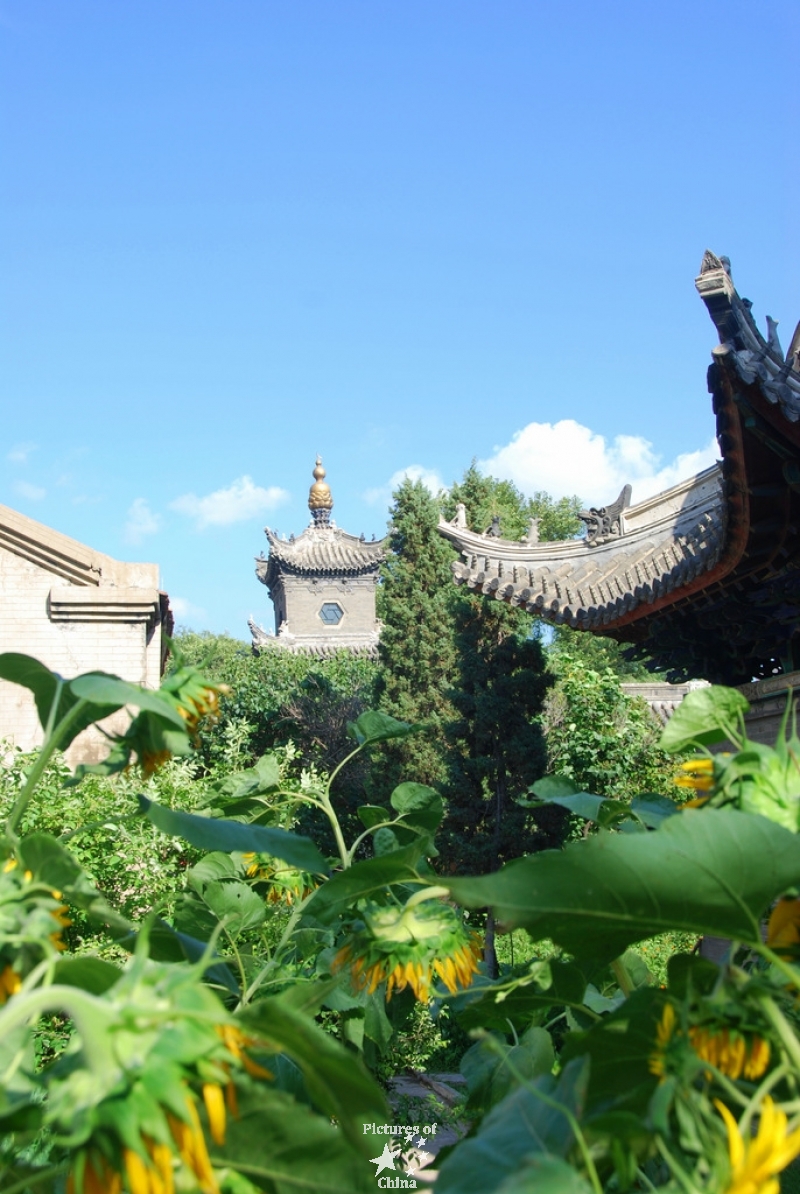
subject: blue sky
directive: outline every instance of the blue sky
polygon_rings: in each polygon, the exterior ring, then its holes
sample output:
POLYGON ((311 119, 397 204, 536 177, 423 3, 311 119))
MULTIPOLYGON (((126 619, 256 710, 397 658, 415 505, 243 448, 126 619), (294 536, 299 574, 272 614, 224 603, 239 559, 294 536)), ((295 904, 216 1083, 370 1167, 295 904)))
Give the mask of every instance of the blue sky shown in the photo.
POLYGON ((715 332, 692 283, 705 248, 731 256, 735 281, 763 327, 767 313, 779 321, 784 348, 800 315, 796 224, 798 95, 789 61, 800 30, 798 5, 685 0, 554 3, 456 0, 215 0, 0 0, 0 380, 3 414, 0 501, 118 558, 155 560, 183 624, 247 637, 247 617, 271 625, 267 591, 254 579, 253 558, 266 546, 263 525, 300 532, 315 453, 323 454, 341 527, 383 535, 392 480, 411 467, 433 485, 458 478, 473 457, 530 491, 573 492, 593 504, 610 500, 628 479, 636 498, 701 468, 713 458, 713 422, 704 379, 715 332))

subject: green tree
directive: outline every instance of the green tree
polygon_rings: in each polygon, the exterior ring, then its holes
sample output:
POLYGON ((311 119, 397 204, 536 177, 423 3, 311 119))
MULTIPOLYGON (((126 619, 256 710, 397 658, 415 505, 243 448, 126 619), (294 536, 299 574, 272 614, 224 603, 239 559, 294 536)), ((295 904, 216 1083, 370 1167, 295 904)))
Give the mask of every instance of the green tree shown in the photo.
MULTIPOLYGON (((450 728, 451 753, 444 863, 452 870, 475 872, 497 869, 504 861, 539 848, 561 844, 567 819, 553 807, 533 815, 513 801, 544 773, 547 753, 538 719, 552 677, 547 673, 541 644, 532 636, 533 620, 527 612, 460 588, 455 610, 457 669, 453 679, 452 701, 459 715, 450 728)), ((484 530, 499 516, 503 537, 520 538, 532 517, 541 517, 547 531, 564 531, 563 506, 557 511, 547 495, 537 495, 536 516, 531 503, 512 483, 482 475, 473 462, 447 496, 445 514, 453 514, 457 503, 463 503, 471 530, 484 530)))
POLYGON ((427 724, 429 731, 389 745, 377 765, 376 783, 385 787, 409 778, 443 789, 447 781, 446 732, 455 715, 450 695, 456 664, 454 611, 457 595, 451 569, 453 550, 437 531, 440 508, 422 483, 405 479, 393 496, 388 557, 383 567, 378 611, 383 623, 379 648, 380 671, 377 686, 380 709, 402 721, 427 724))
POLYGON ((512 540, 520 539, 527 533, 531 518, 538 519, 538 533, 540 541, 553 541, 575 538, 580 534, 583 525, 577 515, 583 505, 577 495, 555 499, 543 491, 537 491, 528 498, 510 481, 482 475, 474 458, 460 482, 453 486, 443 499, 442 505, 445 518, 454 518, 457 503, 464 502, 470 529, 479 533, 487 530, 495 517, 499 517, 501 537, 512 540))
POLYGON ((553 627, 551 641, 548 646, 547 651, 551 667, 558 674, 561 669, 561 659, 581 660, 588 669, 600 672, 610 668, 621 680, 644 682, 665 679, 665 672, 650 672, 642 661, 630 661, 626 657, 626 646, 607 636, 575 630, 567 626, 553 627))
POLYGON ((584 659, 562 652, 559 661, 560 673, 547 701, 544 720, 547 744, 549 773, 567 775, 583 790, 602 796, 624 799, 645 791, 667 793, 672 786, 673 761, 657 748, 661 727, 645 702, 639 698, 630 698, 623 692, 618 675, 609 667, 595 669, 587 665, 584 659))
POLYGON ((207 768, 224 758, 229 736, 243 727, 247 752, 252 760, 292 739, 306 758, 326 768, 332 756, 340 757, 345 722, 373 704, 377 662, 344 650, 324 659, 273 649, 254 655, 249 644, 226 635, 186 632, 175 637, 176 648, 186 662, 201 667, 215 682, 228 685, 232 692, 222 700, 219 721, 200 727, 200 754, 207 768))

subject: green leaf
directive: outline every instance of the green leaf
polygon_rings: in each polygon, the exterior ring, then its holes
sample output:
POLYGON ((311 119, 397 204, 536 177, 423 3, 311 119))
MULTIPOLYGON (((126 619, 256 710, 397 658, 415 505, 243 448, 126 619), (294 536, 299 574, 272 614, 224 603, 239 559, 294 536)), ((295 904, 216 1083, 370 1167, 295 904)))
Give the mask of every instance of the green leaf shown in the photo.
POLYGON ((186 724, 176 707, 155 692, 102 673, 89 673, 76 678, 69 683, 70 690, 79 698, 87 700, 97 705, 119 708, 127 705, 151 712, 185 731, 186 724))
POLYGON ((477 1134, 461 1142, 448 1156, 442 1164, 436 1184, 436 1194, 493 1194, 503 1188, 503 1183, 512 1180, 534 1155, 566 1157, 574 1142, 573 1132, 563 1111, 553 1106, 553 1102, 561 1104, 579 1118, 586 1087, 587 1067, 583 1061, 574 1061, 565 1067, 558 1082, 548 1075, 535 1080, 533 1090, 521 1086, 493 1108, 482 1124, 477 1134), (549 1097, 550 1106, 537 1097, 537 1090, 549 1097))
POLYGON ((327 1120, 287 1094, 262 1083, 239 1096, 239 1115, 228 1119, 224 1149, 216 1146, 211 1149, 211 1159, 216 1166, 232 1168, 268 1194, 375 1194, 374 1168, 363 1155, 355 1150, 343 1133, 327 1120))
MULTIPOLYGON (((202 959, 207 949, 207 942, 171 926, 157 918, 149 928, 148 941, 149 956, 158 961, 185 962, 196 963, 202 959)), ((225 962, 218 958, 217 954, 212 954, 204 970, 205 981, 238 997, 240 993, 239 984, 225 962)), ((123 942, 132 949, 136 939, 136 934, 131 934, 130 942, 123 942)))
POLYGON ((314 893, 306 907, 306 914, 324 923, 331 923, 356 900, 381 891, 389 884, 402 882, 419 881, 417 866, 423 856, 425 844, 418 841, 387 855, 358 862, 347 870, 336 873, 314 893))
POLYGON ((278 828, 249 825, 223 819, 213 819, 179 811, 171 810, 152 802, 140 794, 138 798, 141 810, 155 826, 168 835, 180 837, 202 850, 269 854, 299 869, 313 873, 327 873, 328 864, 310 839, 278 828))
POLYGON ((270 753, 262 756, 256 761, 253 769, 258 779, 261 791, 267 791, 280 785, 280 773, 278 760, 276 755, 270 753))
POLYGON ((693 744, 709 745, 727 740, 733 734, 740 735, 744 714, 749 711, 749 704, 742 694, 735 689, 718 686, 710 686, 689 692, 673 714, 664 729, 659 742, 659 749, 674 752, 684 750, 693 744))
POLYGON ((95 995, 102 995, 112 987, 121 976, 122 972, 116 965, 96 957, 85 956, 73 958, 64 958, 59 960, 54 967, 53 981, 57 984, 76 987, 95 995))
POLYGON ((424 784, 409 782, 404 782, 394 789, 390 798, 391 806, 402 816, 404 823, 416 828, 420 828, 433 833, 439 826, 445 813, 442 799, 438 792, 424 784))
POLYGON ((390 1046, 393 1034, 393 1029, 386 1012, 386 1004, 383 992, 381 988, 371 994, 366 996, 364 1007, 364 1028, 365 1036, 376 1043, 381 1052, 387 1050, 390 1046))
POLYGON ((531 1157, 522 1167, 508 1177, 496 1190, 496 1194, 592 1194, 593 1188, 587 1180, 567 1162, 555 1157, 543 1154, 531 1157))
POLYGON ((353 723, 348 723, 347 730, 349 736, 353 738, 361 745, 377 743, 406 737, 422 729, 422 725, 412 725, 398 720, 386 714, 375 711, 366 711, 353 723))
POLYGON ((245 883, 229 881, 213 881, 204 886, 202 898, 218 920, 225 923, 225 929, 231 936, 235 937, 248 930, 258 927, 266 918, 266 908, 263 900, 245 883))
POLYGON ((548 1032, 541 1027, 531 1027, 523 1035, 517 1045, 511 1046, 493 1039, 484 1039, 468 1050, 461 1059, 460 1069, 466 1080, 469 1095, 465 1109, 468 1113, 489 1108, 500 1102, 509 1092, 521 1083, 514 1071, 529 1081, 552 1072, 555 1059, 552 1041, 548 1032))
POLYGON ((398 850, 400 846, 397 836, 388 826, 384 826, 374 832, 373 839, 373 849, 376 857, 382 857, 398 850))
POLYGON ((723 809, 688 810, 666 820, 658 832, 628 835, 604 833, 569 845, 561 852, 548 851, 513 862, 496 873, 477 879, 442 880, 459 902, 469 907, 490 906, 507 927, 524 926, 536 941, 549 936, 580 960, 611 961, 637 941, 670 930, 725 936, 750 944, 760 944, 759 920, 772 900, 800 881, 800 838, 765 818, 723 809))
MULTIPOLYGON (((54 727, 79 701, 71 690, 71 685, 31 656, 17 653, 0 653, 0 678, 27 688, 32 692, 42 728, 46 729, 54 703, 57 698, 57 706, 53 720, 54 727)), ((67 732, 59 739, 59 746, 64 750, 79 733, 95 722, 101 720, 121 707, 122 702, 111 702, 105 703, 92 703, 79 713, 67 732)))
POLYGON ((632 798, 630 806, 631 812, 635 814, 644 824, 653 829, 658 829, 666 819, 680 813, 680 806, 668 797, 650 793, 632 798))
POLYGON ((303 1072, 309 1094, 316 1106, 327 1116, 335 1117, 347 1136, 364 1155, 369 1155, 362 1128, 363 1123, 384 1118, 389 1111, 383 1094, 362 1065, 359 1059, 306 1016, 297 1011, 278 996, 263 998, 250 1006, 240 1015, 241 1021, 266 1037, 295 1061, 303 1072))
POLYGON ((552 796, 548 802, 557 805, 586 820, 598 822, 604 806, 609 803, 620 805, 618 801, 610 802, 607 798, 584 792, 577 792, 566 796, 552 796))
POLYGON ((230 854, 216 851, 205 855, 186 872, 187 884, 201 896, 205 886, 209 883, 223 879, 235 879, 240 877, 242 872, 242 866, 233 860, 230 854))
POLYGON ((454 1010, 460 1023, 467 1031, 473 1028, 493 1028, 508 1031, 509 1020, 517 1031, 529 1024, 534 1013, 545 1008, 563 1006, 578 1008, 583 1006, 587 980, 581 970, 573 963, 557 962, 538 963, 536 976, 507 992, 488 984, 483 987, 475 985, 467 992, 449 999, 448 1003, 454 1010))
POLYGON ((279 786, 280 780, 279 765, 275 755, 267 754, 258 759, 253 768, 227 775, 213 785, 216 791, 228 801, 233 802, 267 792, 279 786))
POLYGON ((572 1032, 566 1037, 562 1053, 563 1060, 590 1058, 587 1104, 589 1108, 639 1111, 648 1104, 650 1096, 658 1083, 658 1078, 650 1073, 649 1060, 655 1049, 656 1031, 664 1004, 664 994, 655 988, 639 988, 618 1008, 586 1032, 572 1032))
POLYGON ((359 819, 366 829, 370 829, 379 824, 385 823, 391 819, 389 812, 385 807, 372 805, 360 805, 357 811, 359 819))
POLYGON ((550 801, 554 799, 572 795, 580 791, 572 779, 563 775, 550 775, 542 778, 534 783, 529 789, 541 800, 550 801))

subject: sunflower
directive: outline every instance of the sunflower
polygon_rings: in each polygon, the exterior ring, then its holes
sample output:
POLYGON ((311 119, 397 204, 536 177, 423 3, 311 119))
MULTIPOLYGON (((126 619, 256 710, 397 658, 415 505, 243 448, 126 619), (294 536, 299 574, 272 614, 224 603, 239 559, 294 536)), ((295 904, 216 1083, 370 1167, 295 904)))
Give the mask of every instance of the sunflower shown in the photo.
POLYGON ((774 949, 782 948, 788 952, 787 947, 795 947, 800 945, 800 899, 789 897, 782 897, 776 904, 769 917, 766 942, 768 946, 774 949))
POLYGON ((230 695, 231 691, 229 685, 212 683, 192 668, 184 668, 174 676, 176 681, 172 694, 180 715, 184 720, 190 734, 196 734, 200 721, 206 718, 213 722, 218 719, 220 711, 220 697, 230 695))
POLYGON ((745 1140, 733 1115, 721 1101, 715 1099, 715 1104, 725 1123, 727 1134, 730 1172, 725 1194, 779 1194, 780 1184, 777 1175, 800 1154, 800 1128, 787 1134, 788 1119, 785 1113, 774 1105, 772 1098, 768 1095, 763 1099, 757 1134, 752 1138, 745 1140))
POLYGON ((7 999, 17 993, 20 989, 22 984, 19 974, 15 971, 11 965, 6 965, 0 973, 0 1005, 6 1002, 7 999))
POLYGON ((680 773, 673 779, 676 786, 694 791, 698 793, 697 797, 685 803, 682 807, 700 807, 707 803, 714 788, 713 767, 714 763, 712 758, 697 758, 686 761, 679 766, 680 773))
POLYGON ((648 1068, 650 1073, 658 1077, 660 1082, 665 1079, 667 1071, 666 1059, 676 1029, 677 1019, 674 1006, 669 1002, 665 1002, 661 1017, 656 1029, 655 1048, 648 1058, 648 1068))
POLYGON ((353 985, 372 994, 385 980, 387 1001, 397 991, 410 987, 420 1002, 428 1002, 432 986, 437 976, 451 994, 470 985, 481 957, 481 946, 478 936, 467 931, 454 909, 446 904, 425 902, 400 907, 371 904, 363 911, 363 920, 355 924, 351 933, 333 959, 332 968, 334 973, 348 967, 353 985))
POLYGON ((313 875, 294 868, 278 864, 269 856, 250 852, 241 854, 246 867, 247 876, 257 881, 270 883, 270 888, 266 897, 269 902, 274 904, 283 902, 291 907, 297 900, 302 901, 316 889, 318 884, 313 875))
MULTIPOLYGON (((209 1156, 206 1142, 194 1097, 187 1092, 184 1113, 180 1118, 167 1108, 160 1108, 166 1125, 164 1139, 158 1140, 143 1132, 132 1144, 130 1131, 125 1132, 129 1142, 120 1149, 109 1140, 107 1134, 76 1154, 67 1182, 66 1194, 120 1194, 124 1181, 131 1194, 174 1194, 176 1163, 182 1163, 196 1180, 197 1186, 204 1194, 219 1194, 219 1189, 209 1156)), ((211 1097, 213 1113, 209 1113, 209 1123, 212 1136, 219 1145, 225 1142, 225 1115, 223 1106, 220 1119, 219 1102, 211 1097)), ((204 1099, 208 1110, 209 1100, 204 1089, 204 1099)))
POLYGON ((701 1059, 709 1063, 726 1076, 734 1080, 739 1078, 754 1079, 761 1077, 768 1067, 771 1051, 769 1042, 758 1036, 747 1038, 742 1033, 726 1028, 716 1029, 700 1026, 692 1026, 689 1030, 689 1039, 694 1050, 701 1059))

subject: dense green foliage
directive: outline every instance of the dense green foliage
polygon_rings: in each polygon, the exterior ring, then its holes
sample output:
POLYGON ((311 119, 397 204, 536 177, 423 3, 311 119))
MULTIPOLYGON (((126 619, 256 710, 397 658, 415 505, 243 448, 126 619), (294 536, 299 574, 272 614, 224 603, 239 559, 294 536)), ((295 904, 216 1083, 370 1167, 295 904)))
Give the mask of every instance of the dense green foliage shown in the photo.
MULTIPOLYGON (((547 757, 539 718, 552 676, 547 673, 541 643, 531 635, 533 619, 524 611, 462 589, 458 589, 454 603, 456 666, 452 680, 452 701, 457 715, 449 727, 450 763, 443 853, 446 866, 454 872, 474 873, 496 869, 502 862, 536 849, 561 844, 568 819, 558 810, 546 809, 534 814, 514 802, 544 771, 547 757)), ((499 515, 503 533, 517 538, 524 532, 533 507, 511 483, 482 475, 473 464, 447 494, 445 516, 463 502, 471 530, 483 530, 499 515)), ((562 531, 562 512, 549 505, 554 530, 562 531)), ((540 495, 538 508, 544 525, 548 500, 540 495)))
POLYGON ((581 789, 600 795, 626 799, 641 791, 670 791, 674 765, 666 754, 657 748, 660 728, 651 710, 642 699, 628 697, 623 691, 618 674, 609 667, 598 670, 586 665, 585 660, 561 650, 557 658, 557 682, 547 698, 544 721, 548 755, 548 770, 552 773, 567 776, 581 789))
MULTIPOLYGON (((192 773, 166 756, 185 756, 203 717, 214 717, 220 690, 184 662, 156 693, 98 673, 64 681, 27 656, 0 654, 0 676, 35 693, 45 738, 41 753, 6 766, 7 816, 0 840, 0 1050, 5 1066, 0 1111, 0 1191, 63 1194, 66 1175, 75 1194, 157 1194, 171 1188, 226 1194, 324 1189, 332 1194, 364 1194, 375 1188, 374 1154, 404 1132, 371 1075, 401 1058, 420 1065, 434 1053, 462 1069, 471 1131, 439 1160, 436 1194, 664 1192, 777 1191, 776 1175, 800 1152, 796 1097, 800 1068, 796 1002, 800 901, 790 895, 775 906, 764 941, 763 920, 778 897, 796 891, 800 866, 800 740, 782 733, 774 749, 747 740, 742 694, 714 687, 690 694, 660 739, 664 749, 701 751, 682 767, 683 785, 700 793, 698 810, 650 794, 627 801, 583 791, 563 774, 534 782, 533 797, 605 828, 559 850, 540 851, 477 878, 436 873, 431 865, 445 807, 437 790, 405 781, 384 802, 359 807, 357 838, 344 833, 328 779, 316 773, 291 776, 292 750, 202 778, 195 812, 177 807, 192 773), (76 851, 96 831, 103 850, 131 823, 112 870, 158 846, 157 828, 189 864, 176 900, 168 855, 162 860, 161 919, 146 918, 115 881, 103 890, 76 851), (58 830, 75 819, 75 781, 55 762, 57 748, 116 704, 139 711, 112 747, 102 779, 82 773, 89 808, 102 823, 58 830), (498 975, 481 974, 474 918, 457 908, 481 910, 540 944, 537 957, 511 958, 498 975), (720 966, 688 953, 664 959, 664 951, 684 942, 676 933, 723 935, 739 943, 720 966), (332 828, 335 858, 290 829, 301 805, 313 805, 332 828), (68 951, 82 916, 113 943, 101 958, 68 951), (459 1026, 449 1040, 427 1013, 434 999, 459 1026), (133 766, 144 772, 138 822, 129 819, 133 766), (648 941, 660 986, 634 948, 648 941), (120 811, 105 813, 99 792, 116 792, 120 811), (711 756, 706 747, 726 738, 736 753, 711 756), (59 1054, 66 1018, 72 1025, 69 1047, 59 1054)), ((350 726, 354 757, 411 736, 413 728, 378 712, 365 712, 350 726)), ((583 677, 604 696, 598 707, 613 704, 612 674, 583 677)), ((402 1142, 396 1138, 387 1168, 405 1170, 402 1142)))
POLYGON ((226 740, 237 737, 234 728, 245 726, 245 748, 253 759, 290 740, 301 746, 323 750, 322 765, 328 766, 340 760, 344 738, 342 705, 357 713, 374 703, 375 662, 343 651, 323 660, 279 650, 266 650, 256 657, 248 644, 225 635, 185 632, 177 636, 175 641, 181 657, 191 664, 202 667, 218 683, 227 685, 231 691, 222 701, 219 721, 200 727, 200 756, 208 767, 224 757, 226 740))
MULTIPOLYGON (((176 839, 166 838, 134 811, 137 791, 173 808, 194 809, 203 797, 204 787, 194 760, 173 760, 148 780, 130 773, 112 777, 88 776, 79 788, 63 786, 71 774, 62 756, 53 757, 40 782, 41 799, 28 807, 21 827, 26 833, 46 832, 66 842, 93 882, 126 917, 141 919, 155 906, 168 914, 177 892, 184 886, 186 869, 197 857, 197 852, 176 839)), ((0 769, 0 821, 7 817, 35 758, 5 744, 0 769)), ((66 933, 71 949, 81 951, 103 949, 119 957, 119 948, 109 944, 101 930, 78 912, 66 933)))
POLYGON ((558 673, 562 656, 581 661, 589 669, 600 672, 610 669, 624 682, 646 682, 661 681, 665 679, 663 673, 650 672, 643 662, 626 659, 628 648, 609 637, 593 633, 574 630, 567 626, 552 627, 552 637, 547 649, 550 666, 558 673))
MULTIPOLYGON (((199 753, 207 772, 245 760, 251 762, 267 753, 290 744, 296 749, 296 771, 309 766, 330 774, 352 749, 346 726, 375 702, 376 662, 346 651, 322 659, 271 649, 254 656, 249 645, 227 636, 186 632, 175 637, 179 656, 200 667, 231 691, 220 702, 220 717, 199 727, 199 753)), ((338 775, 334 787, 344 824, 352 831, 358 805, 363 802, 370 762, 365 758, 338 775)), ((312 808, 301 811, 299 822, 302 832, 314 831, 330 853, 334 847, 329 827, 312 808)))
POLYGON ((528 533, 531 519, 537 519, 539 540, 543 542, 570 539, 579 535, 583 525, 577 515, 582 505, 577 496, 555 499, 542 490, 527 498, 512 482, 481 474, 474 459, 460 482, 455 483, 442 497, 442 510, 445 518, 453 519, 458 503, 464 503, 469 528, 479 533, 489 530, 495 517, 499 519, 499 533, 505 539, 518 540, 528 533))
POLYGON ((378 613, 383 624, 379 649, 380 671, 377 691, 380 708, 392 716, 412 724, 425 723, 426 733, 392 744, 378 770, 380 785, 389 789, 405 777, 441 788, 447 783, 446 731, 454 716, 451 694, 456 663, 455 634, 455 589, 450 568, 455 553, 436 531, 440 508, 422 483, 405 480, 393 496, 388 557, 383 567, 378 613))

